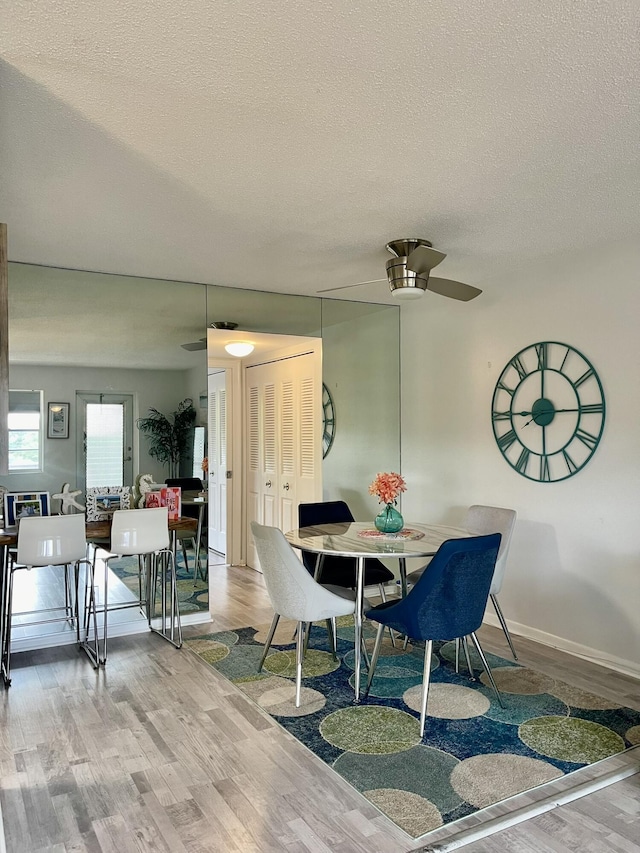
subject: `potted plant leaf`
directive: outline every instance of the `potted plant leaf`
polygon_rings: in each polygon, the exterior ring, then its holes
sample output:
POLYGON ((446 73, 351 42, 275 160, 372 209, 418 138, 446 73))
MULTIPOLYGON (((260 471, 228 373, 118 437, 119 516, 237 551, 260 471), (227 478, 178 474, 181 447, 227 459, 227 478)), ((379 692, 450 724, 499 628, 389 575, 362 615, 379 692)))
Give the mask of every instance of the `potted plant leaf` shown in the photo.
POLYGON ((180 463, 182 458, 188 454, 192 435, 197 415, 192 399, 187 398, 179 403, 177 410, 168 417, 153 407, 149 408, 147 417, 137 419, 137 425, 139 429, 147 438, 149 442, 149 455, 168 469, 168 476, 172 478, 180 476, 180 463))

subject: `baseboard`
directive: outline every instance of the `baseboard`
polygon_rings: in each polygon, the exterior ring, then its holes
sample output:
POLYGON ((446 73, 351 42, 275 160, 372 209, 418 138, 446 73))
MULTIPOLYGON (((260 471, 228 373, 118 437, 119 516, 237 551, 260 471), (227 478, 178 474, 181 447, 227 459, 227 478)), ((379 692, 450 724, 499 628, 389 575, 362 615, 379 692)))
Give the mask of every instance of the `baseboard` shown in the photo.
MULTIPOLYGON (((640 680, 640 664, 635 662, 614 656, 598 650, 519 623, 508 621, 508 628, 511 633, 588 661, 608 668, 619 673, 635 678, 640 680)), ((484 623, 500 628, 500 624, 497 618, 493 613, 487 612, 484 618, 484 623)))

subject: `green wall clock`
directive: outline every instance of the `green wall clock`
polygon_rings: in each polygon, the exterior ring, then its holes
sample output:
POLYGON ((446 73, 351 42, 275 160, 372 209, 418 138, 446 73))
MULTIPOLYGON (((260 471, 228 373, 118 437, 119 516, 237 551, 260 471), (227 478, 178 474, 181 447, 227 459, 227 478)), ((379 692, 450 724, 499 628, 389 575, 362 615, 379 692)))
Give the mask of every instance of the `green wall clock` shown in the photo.
POLYGON ((323 383, 322 390, 323 424, 322 440, 323 454, 324 459, 331 449, 335 435, 335 409, 333 399, 327 385, 323 383))
POLYGON ((527 479, 543 482, 556 482, 571 477, 584 467, 596 451, 603 432, 605 419, 605 400, 601 382, 591 362, 575 348, 560 342, 539 342, 522 349, 506 365, 495 386, 492 403, 492 422, 494 434, 499 450, 512 468, 527 479))

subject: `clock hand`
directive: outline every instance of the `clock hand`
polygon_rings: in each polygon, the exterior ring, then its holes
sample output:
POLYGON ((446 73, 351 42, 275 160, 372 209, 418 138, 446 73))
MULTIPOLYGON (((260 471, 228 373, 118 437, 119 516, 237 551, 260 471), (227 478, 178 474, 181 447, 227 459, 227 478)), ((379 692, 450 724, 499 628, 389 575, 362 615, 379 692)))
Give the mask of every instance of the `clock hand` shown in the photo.
MULTIPOLYGON (((554 409, 541 410, 536 412, 535 414, 538 415, 548 414, 552 412, 555 413, 574 412, 578 412, 581 410, 577 408, 568 408, 558 409, 552 408, 554 409)), ((532 411, 523 411, 519 412, 514 412, 514 415, 527 416, 535 413, 532 411)))
MULTIPOLYGON (((579 412, 581 410, 577 408, 565 408, 563 409, 550 409, 537 411, 535 414, 537 416, 553 413, 579 412)), ((514 413, 523 416, 531 415, 535 413, 531 412, 522 411, 524 412, 514 413)), ((528 425, 535 420, 535 417, 531 417, 529 421, 522 425, 524 427, 528 425)))

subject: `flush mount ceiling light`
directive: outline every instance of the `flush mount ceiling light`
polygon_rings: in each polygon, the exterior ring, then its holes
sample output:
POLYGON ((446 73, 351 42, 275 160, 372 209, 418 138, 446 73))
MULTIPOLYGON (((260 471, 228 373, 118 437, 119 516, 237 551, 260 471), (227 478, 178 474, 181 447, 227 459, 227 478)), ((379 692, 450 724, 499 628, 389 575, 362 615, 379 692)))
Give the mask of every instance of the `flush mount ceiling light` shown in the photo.
POLYGON ((252 343, 243 341, 238 341, 234 342, 231 342, 225 345, 226 352, 233 356, 241 358, 250 354, 255 348, 252 343))

